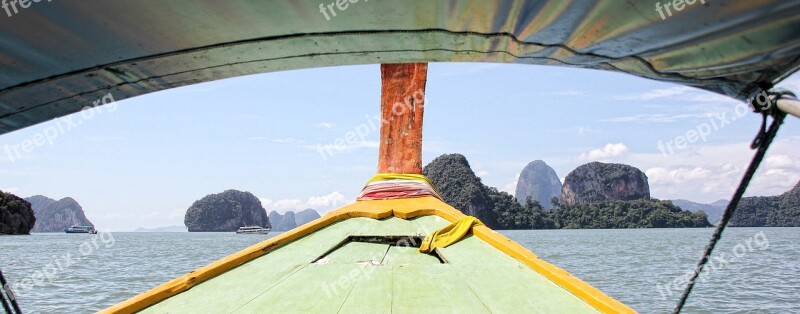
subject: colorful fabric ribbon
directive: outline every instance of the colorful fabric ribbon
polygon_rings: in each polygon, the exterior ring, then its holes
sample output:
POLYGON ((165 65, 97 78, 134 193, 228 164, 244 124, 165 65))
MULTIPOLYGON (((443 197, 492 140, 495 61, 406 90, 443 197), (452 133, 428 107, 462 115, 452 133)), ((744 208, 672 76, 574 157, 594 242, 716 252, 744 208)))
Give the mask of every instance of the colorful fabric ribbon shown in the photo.
POLYGON ((419 174, 406 174, 378 173, 370 179, 362 190, 357 200, 374 200, 389 199, 408 198, 430 196, 443 200, 439 193, 435 188, 430 180, 423 175, 419 174))

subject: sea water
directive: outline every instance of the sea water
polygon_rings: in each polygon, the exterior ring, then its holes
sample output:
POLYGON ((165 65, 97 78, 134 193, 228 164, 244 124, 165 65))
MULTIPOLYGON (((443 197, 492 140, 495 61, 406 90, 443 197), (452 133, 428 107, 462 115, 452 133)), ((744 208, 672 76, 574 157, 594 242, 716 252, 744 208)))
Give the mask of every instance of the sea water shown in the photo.
MULTIPOLYGON (((276 235, 237 235, 233 233, 101 233, 97 235, 56 233, 0 237, 0 267, 10 285, 16 289, 18 299, 24 313, 89 313, 108 307, 216 260, 276 235)), ((562 268, 638 311, 645 313, 666 313, 672 310, 714 229, 699 229, 554 230, 500 231, 505 235, 530 249, 541 258, 562 268)), ((800 228, 729 228, 717 248, 706 271, 700 276, 685 309, 687 313, 728 313, 749 312, 800 313, 800 228)))

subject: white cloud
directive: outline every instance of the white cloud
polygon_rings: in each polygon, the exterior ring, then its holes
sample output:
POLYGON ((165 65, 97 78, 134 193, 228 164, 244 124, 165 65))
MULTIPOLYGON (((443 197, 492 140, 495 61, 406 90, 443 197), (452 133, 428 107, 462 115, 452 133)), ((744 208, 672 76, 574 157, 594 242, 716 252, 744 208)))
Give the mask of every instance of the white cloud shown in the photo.
POLYGON ((282 144, 287 144, 298 145, 304 143, 304 141, 294 138, 288 137, 290 138, 276 139, 272 140, 272 142, 282 144))
POLYGON ((583 153, 580 155, 580 159, 588 161, 600 161, 609 160, 623 155, 628 152, 627 146, 622 143, 618 143, 614 144, 610 143, 601 148, 592 150, 587 153, 583 153))
POLYGON ((600 120, 606 122, 660 123, 668 123, 689 120, 707 119, 719 113, 729 111, 741 103, 731 98, 711 92, 686 86, 677 86, 669 88, 657 89, 644 92, 629 94, 613 97, 617 100, 628 101, 635 101, 643 107, 659 109, 662 113, 654 114, 645 114, 635 113, 625 116, 600 120))
POLYGON ((664 89, 656 89, 641 93, 637 93, 618 96, 613 98, 619 100, 650 100, 674 96, 683 95, 693 90, 692 88, 684 86, 678 86, 664 89))
POLYGON ((335 191, 329 194, 320 196, 311 196, 305 201, 298 199, 285 199, 274 201, 267 198, 258 198, 267 212, 276 211, 280 213, 284 213, 288 211, 300 211, 308 208, 312 208, 323 214, 342 206, 348 203, 348 199, 344 195, 337 191, 335 191))
POLYGON ((315 197, 310 197, 306 203, 309 207, 314 208, 331 208, 346 204, 346 197, 337 191, 331 193, 327 195, 315 197))
POLYGON ((280 212, 285 212, 290 210, 297 211, 305 209, 304 204, 301 200, 297 199, 285 199, 283 200, 279 200, 271 204, 273 210, 280 212))
POLYGON ((787 155, 776 155, 765 158, 765 166, 770 169, 775 168, 779 169, 794 168, 796 163, 787 155))
POLYGON ((702 167, 684 168, 683 167, 670 169, 662 167, 658 167, 654 168, 646 169, 645 173, 648 177, 648 181, 653 184, 674 185, 680 184, 688 181, 708 178, 712 174, 711 170, 702 167))
POLYGON ((516 189, 521 173, 517 173, 514 177, 514 179, 500 188, 501 191, 504 191, 514 196, 516 189))
POLYGON ((329 129, 334 127, 335 126, 333 123, 327 122, 322 122, 315 125, 316 128, 324 128, 329 129))
POLYGON ((655 89, 644 92, 627 94, 614 97, 615 100, 636 101, 661 101, 665 100, 674 101, 684 101, 704 103, 712 102, 713 103, 737 103, 737 101, 731 98, 708 91, 700 89, 684 86, 676 86, 674 87, 659 89, 655 89))
POLYGON ((0 191, 7 192, 5 193, 18 194, 16 193, 20 190, 19 188, 11 187, 10 188, 0 187, 0 191))
MULTIPOLYGON (((638 153, 629 153, 619 161, 646 171, 649 180, 652 196, 656 198, 669 199, 687 199, 700 202, 710 202, 720 199, 729 199, 737 186, 754 152, 749 149, 749 141, 729 144, 700 146, 675 153, 666 157, 659 153, 646 154, 638 153)), ((792 188, 800 179, 800 169, 798 160, 790 157, 796 153, 796 148, 800 143, 800 137, 777 138, 764 161, 747 189, 746 196, 763 196, 778 195, 792 188)))
POLYGON ((267 208, 271 208, 271 205, 275 202, 270 199, 264 198, 258 198, 261 203, 262 207, 267 208))

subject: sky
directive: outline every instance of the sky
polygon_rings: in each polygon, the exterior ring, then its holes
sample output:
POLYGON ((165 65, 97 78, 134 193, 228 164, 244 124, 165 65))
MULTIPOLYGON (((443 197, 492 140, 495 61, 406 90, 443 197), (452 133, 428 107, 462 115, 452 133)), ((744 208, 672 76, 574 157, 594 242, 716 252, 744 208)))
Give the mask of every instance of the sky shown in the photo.
MULTIPOLYGON (((24 197, 41 194, 54 199, 72 196, 99 230, 124 231, 182 224, 185 211, 197 199, 229 189, 247 190, 258 197, 268 212, 314 208, 323 213, 352 202, 377 167, 378 128, 375 120, 380 106, 380 65, 317 68, 260 74, 209 82, 112 102, 88 112, 78 113, 0 136, 0 189, 24 197), (26 153, 14 153, 14 146, 45 136, 50 139, 26 153)), ((578 166, 591 161, 626 163, 647 173, 652 197, 663 199, 685 199, 706 203, 730 198, 753 153, 748 147, 760 124, 760 116, 742 109, 742 103, 713 93, 619 73, 557 67, 477 63, 431 63, 428 73, 423 134, 423 160, 426 164, 441 154, 462 153, 485 184, 513 193, 519 173, 527 163, 539 159, 553 167, 561 179, 578 166)), ((800 180, 800 120, 789 117, 746 195, 776 195, 787 191, 800 180)), ((781 85, 800 92, 800 75, 793 75, 781 85)))

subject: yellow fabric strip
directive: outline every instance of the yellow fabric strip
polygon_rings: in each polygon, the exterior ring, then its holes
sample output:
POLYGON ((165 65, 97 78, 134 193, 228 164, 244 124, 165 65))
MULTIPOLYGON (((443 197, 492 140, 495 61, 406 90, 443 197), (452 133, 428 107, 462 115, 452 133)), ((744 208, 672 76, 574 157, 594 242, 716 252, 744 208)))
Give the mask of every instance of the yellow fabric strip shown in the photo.
POLYGON ((466 216, 451 224, 428 235, 424 238, 420 247, 419 251, 423 253, 428 253, 439 247, 443 248, 455 243, 461 239, 471 230, 473 226, 479 226, 484 224, 478 219, 472 216, 466 216))

